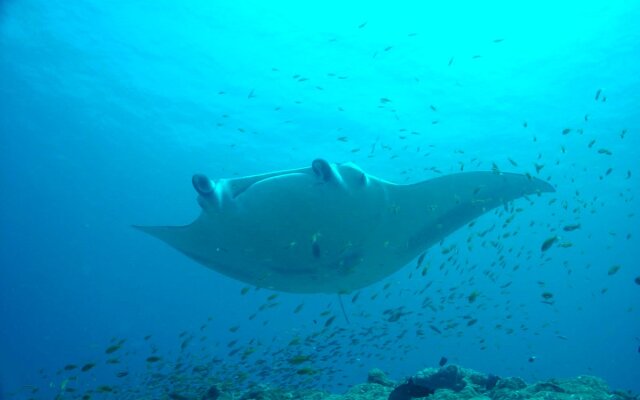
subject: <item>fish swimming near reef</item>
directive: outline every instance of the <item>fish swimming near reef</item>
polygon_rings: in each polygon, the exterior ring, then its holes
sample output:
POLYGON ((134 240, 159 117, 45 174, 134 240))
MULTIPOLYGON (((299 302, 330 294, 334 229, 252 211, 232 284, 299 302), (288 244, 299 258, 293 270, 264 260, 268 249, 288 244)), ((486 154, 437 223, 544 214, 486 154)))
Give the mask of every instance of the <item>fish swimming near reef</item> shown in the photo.
POLYGON ((397 271, 457 229, 492 209, 524 196, 556 191, 549 183, 527 175, 498 172, 467 172, 448 175, 412 184, 395 184, 367 174, 353 163, 334 164, 318 158, 309 167, 230 179, 212 180, 197 173, 192 179, 202 211, 195 221, 185 226, 133 226, 167 243, 196 261, 225 275, 256 286, 288 292, 305 293, 348 293, 375 283, 397 271))

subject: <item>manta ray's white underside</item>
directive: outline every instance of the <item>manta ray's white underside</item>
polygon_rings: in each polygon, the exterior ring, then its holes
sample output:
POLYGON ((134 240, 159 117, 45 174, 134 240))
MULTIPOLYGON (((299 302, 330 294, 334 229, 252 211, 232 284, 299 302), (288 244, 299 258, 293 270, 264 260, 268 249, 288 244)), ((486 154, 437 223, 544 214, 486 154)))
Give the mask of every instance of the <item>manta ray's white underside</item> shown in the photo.
POLYGON ((323 160, 314 160, 312 167, 213 182, 201 174, 192 177, 203 213, 191 224, 186 226, 135 227, 164 241, 200 263, 226 275, 256 286, 290 292, 306 292, 347 293, 374 283, 395 272, 449 234, 487 211, 523 196, 556 191, 546 182, 526 175, 488 172, 472 172, 449 175, 410 185, 396 185, 366 174, 354 164, 330 164, 323 160))

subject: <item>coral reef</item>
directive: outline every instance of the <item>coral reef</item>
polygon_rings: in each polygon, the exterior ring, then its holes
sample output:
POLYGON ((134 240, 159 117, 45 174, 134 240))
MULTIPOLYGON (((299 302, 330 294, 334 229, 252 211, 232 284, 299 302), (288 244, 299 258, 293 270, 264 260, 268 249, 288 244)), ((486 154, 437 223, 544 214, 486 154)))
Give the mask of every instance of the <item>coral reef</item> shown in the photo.
MULTIPOLYGON (((378 369, 373 369, 369 372, 367 383, 359 384, 352 387, 344 394, 332 394, 319 391, 308 391, 300 392, 262 387, 254 388, 240 397, 241 400, 377 400, 392 398, 408 400, 414 398, 426 397, 430 400, 602 400, 640 400, 638 396, 627 392, 611 391, 603 380, 590 376, 580 376, 569 379, 553 379, 529 384, 517 377, 509 377, 501 378, 452 365, 437 369, 433 368, 424 369, 405 381, 397 384, 387 377, 385 373, 378 369), (432 394, 413 395, 420 392, 420 388, 429 390, 423 392, 432 394)), ((202 397, 208 399, 212 397, 202 397)))

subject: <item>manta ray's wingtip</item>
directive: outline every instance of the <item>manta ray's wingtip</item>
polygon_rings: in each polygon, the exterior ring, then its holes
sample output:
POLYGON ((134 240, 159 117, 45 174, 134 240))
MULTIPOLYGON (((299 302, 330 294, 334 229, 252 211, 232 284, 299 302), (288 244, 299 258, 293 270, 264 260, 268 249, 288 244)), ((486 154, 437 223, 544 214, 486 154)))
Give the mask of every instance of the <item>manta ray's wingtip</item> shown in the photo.
POLYGON ((554 186, 550 183, 546 181, 539 179, 537 179, 538 186, 537 190, 541 193, 552 193, 556 192, 556 190, 554 186))
POLYGON ((143 232, 156 237, 159 237, 159 233, 168 228, 169 227, 155 226, 148 226, 132 224, 133 225, 129 225, 134 229, 143 232))
POLYGON ((162 241, 163 241, 180 251, 190 254, 192 242, 190 241, 191 237, 188 230, 190 226, 156 226, 130 225, 135 229, 143 232, 162 241))
POLYGON ((130 227, 136 230, 142 231, 143 232, 147 232, 146 228, 148 227, 139 225, 134 224, 131 224, 130 227))

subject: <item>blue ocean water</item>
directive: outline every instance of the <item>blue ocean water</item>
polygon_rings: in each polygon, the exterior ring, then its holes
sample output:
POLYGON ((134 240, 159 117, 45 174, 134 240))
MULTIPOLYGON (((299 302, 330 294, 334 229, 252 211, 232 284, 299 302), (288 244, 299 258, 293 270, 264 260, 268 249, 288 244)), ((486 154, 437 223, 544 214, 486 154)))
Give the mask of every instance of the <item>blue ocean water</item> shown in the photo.
POLYGON ((640 390, 640 301, 637 199, 640 152, 640 5, 629 1, 392 3, 342 2, 177 1, 134 2, 7 0, 0 3, 0 228, 0 392, 10 398, 77 396, 103 385, 123 393, 150 387, 149 379, 199 374, 189 368, 205 364, 209 375, 241 384, 252 381, 340 391, 364 380, 369 369, 377 366, 398 380, 447 357, 449 362, 487 372, 532 380, 588 374, 602 377, 614 388, 640 390), (190 179, 196 171, 221 179, 308 166, 318 157, 334 162, 353 161, 370 174, 398 183, 416 182, 460 171, 503 171, 527 173, 553 183, 557 193, 514 202, 515 216, 501 209, 488 213, 427 251, 425 274, 412 263, 382 282, 342 298, 350 323, 343 317, 336 295, 276 293, 266 289, 242 291, 247 286, 201 266, 163 243, 131 229, 131 224, 187 224, 200 213, 190 179), (307 374, 299 374, 291 356, 309 355, 307 374), (544 253, 541 245, 553 235, 559 239, 544 253), (402 307, 397 319, 384 312, 402 307), (162 363, 146 362, 152 354, 162 358, 162 363), (567 233, 562 227, 577 224, 581 227, 567 233))

